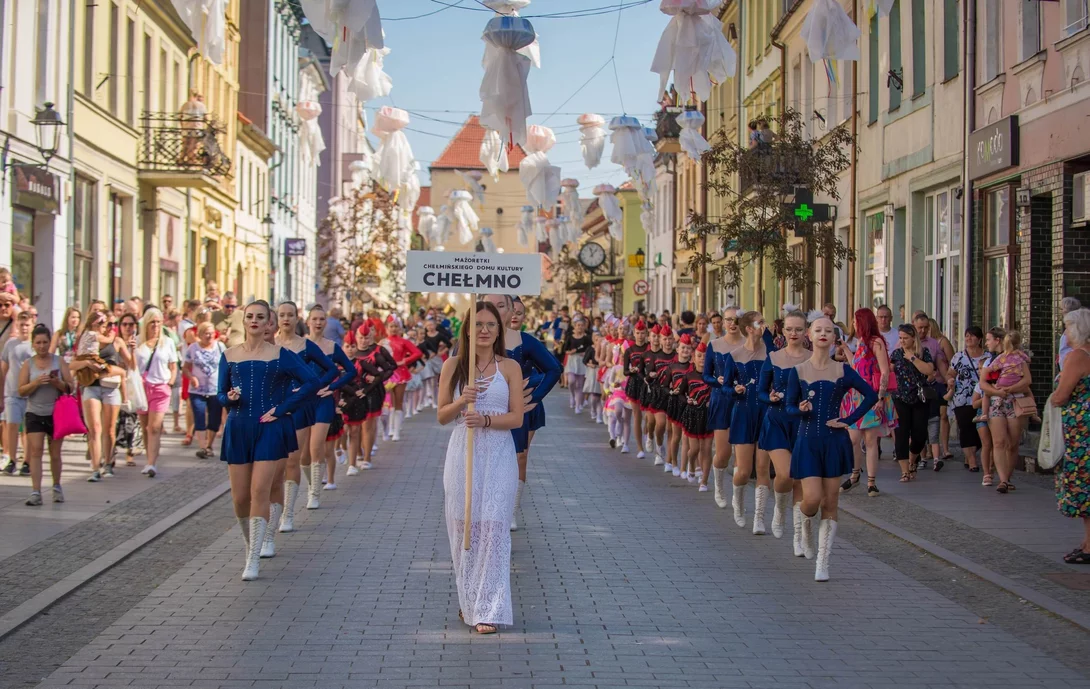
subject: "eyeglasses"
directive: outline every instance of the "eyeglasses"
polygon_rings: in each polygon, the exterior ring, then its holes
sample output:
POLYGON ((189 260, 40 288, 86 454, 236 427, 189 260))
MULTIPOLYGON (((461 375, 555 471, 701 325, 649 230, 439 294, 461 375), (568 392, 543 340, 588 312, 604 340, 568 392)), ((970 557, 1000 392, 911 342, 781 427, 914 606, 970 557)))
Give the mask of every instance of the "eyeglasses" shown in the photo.
POLYGON ((237 304, 222 304, 222 309, 226 311, 232 311, 237 308, 237 304))

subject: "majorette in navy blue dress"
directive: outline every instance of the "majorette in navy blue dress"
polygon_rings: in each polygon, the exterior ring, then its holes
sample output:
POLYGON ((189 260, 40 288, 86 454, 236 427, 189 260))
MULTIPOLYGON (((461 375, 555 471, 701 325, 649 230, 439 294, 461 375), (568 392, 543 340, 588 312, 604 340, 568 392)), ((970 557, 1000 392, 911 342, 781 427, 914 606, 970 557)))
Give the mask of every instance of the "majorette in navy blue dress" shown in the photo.
POLYGON ((798 434, 792 455, 791 476, 797 480, 813 477, 838 478, 850 472, 854 465, 854 453, 848 431, 844 428, 833 428, 826 425, 829 420, 837 419, 849 427, 864 416, 878 401, 878 395, 851 367, 837 362, 830 362, 829 366, 842 366, 841 376, 834 381, 823 380, 808 382, 801 378, 798 367, 792 368, 789 374, 786 401, 787 412, 800 418, 798 434), (853 388, 863 396, 862 403, 849 417, 839 418, 840 401, 853 388), (799 403, 809 400, 813 408, 808 412, 799 411, 799 403))

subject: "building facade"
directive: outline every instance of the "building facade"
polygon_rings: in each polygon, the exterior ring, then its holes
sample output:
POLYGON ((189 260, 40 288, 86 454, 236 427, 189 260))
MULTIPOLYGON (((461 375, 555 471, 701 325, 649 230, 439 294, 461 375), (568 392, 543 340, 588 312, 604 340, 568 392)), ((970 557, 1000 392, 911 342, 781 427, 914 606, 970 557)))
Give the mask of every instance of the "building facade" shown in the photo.
POLYGON ((238 202, 234 222, 235 229, 233 258, 235 278, 232 288, 242 303, 267 298, 269 279, 269 253, 270 249, 269 226, 269 163, 277 153, 276 145, 240 112, 236 148, 235 179, 238 202))
POLYGON ((674 292, 672 283, 674 262, 675 218, 676 153, 660 153, 656 157, 655 163, 656 177, 656 197, 654 201, 654 222, 652 231, 646 236, 646 252, 645 273, 649 286, 647 301, 648 310, 657 314, 664 310, 674 310, 674 292))
POLYGON ((71 297, 69 288, 73 267, 89 281, 91 272, 85 264, 72 265, 69 227, 73 210, 68 128, 73 118, 68 108, 68 40, 71 30, 67 4, 58 0, 2 1, 0 11, 0 83, 6 96, 0 100, 0 135, 4 136, 3 183, 0 187, 0 266, 10 269, 19 291, 30 295, 38 307, 41 320, 52 327, 58 324, 71 297), (59 129, 59 147, 47 162, 38 149, 38 132, 30 120, 49 102, 68 125, 59 129))
POLYGON ((1057 342, 1061 329, 1060 299, 1070 295, 1090 303, 1090 215, 1087 211, 1090 163, 1090 85, 1090 31, 1087 20, 1087 6, 1084 0, 1066 0, 1056 3, 1005 3, 994 0, 976 1, 975 115, 966 153, 969 180, 972 186, 973 218, 963 251, 972 258, 968 281, 971 300, 967 307, 973 322, 985 328, 996 326, 1020 330, 1033 357, 1030 365, 1038 400, 1049 393, 1056 366, 1057 342))

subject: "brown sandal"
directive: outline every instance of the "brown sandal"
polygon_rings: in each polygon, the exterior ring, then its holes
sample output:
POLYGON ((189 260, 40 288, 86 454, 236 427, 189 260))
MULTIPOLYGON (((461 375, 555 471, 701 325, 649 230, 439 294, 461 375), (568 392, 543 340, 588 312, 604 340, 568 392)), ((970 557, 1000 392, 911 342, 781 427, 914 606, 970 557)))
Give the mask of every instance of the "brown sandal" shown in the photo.
POLYGON ((497 633, 498 629, 495 625, 484 623, 479 623, 473 628, 477 633, 482 635, 493 634, 497 633))

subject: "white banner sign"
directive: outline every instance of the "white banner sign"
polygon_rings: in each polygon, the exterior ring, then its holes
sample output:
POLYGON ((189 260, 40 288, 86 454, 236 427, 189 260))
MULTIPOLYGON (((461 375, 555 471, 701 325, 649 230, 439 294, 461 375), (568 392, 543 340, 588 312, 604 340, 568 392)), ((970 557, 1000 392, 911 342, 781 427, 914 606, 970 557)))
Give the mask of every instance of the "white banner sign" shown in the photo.
POLYGON ((541 291, 542 260, 540 254, 410 251, 407 255, 406 276, 407 290, 413 292, 436 293, 440 292, 457 293, 528 295, 539 295, 541 291))

